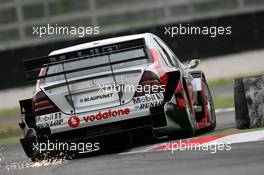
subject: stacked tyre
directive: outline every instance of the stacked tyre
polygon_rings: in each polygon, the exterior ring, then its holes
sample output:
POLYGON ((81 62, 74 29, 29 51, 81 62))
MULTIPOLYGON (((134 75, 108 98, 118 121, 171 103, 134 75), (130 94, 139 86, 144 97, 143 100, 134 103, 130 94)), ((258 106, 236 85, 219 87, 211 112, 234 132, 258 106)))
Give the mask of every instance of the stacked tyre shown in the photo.
POLYGON ((259 127, 263 125, 264 117, 264 77, 262 74, 261 76, 251 77, 239 78, 235 79, 234 85, 235 105, 236 122, 236 126, 238 129, 255 128, 259 127))

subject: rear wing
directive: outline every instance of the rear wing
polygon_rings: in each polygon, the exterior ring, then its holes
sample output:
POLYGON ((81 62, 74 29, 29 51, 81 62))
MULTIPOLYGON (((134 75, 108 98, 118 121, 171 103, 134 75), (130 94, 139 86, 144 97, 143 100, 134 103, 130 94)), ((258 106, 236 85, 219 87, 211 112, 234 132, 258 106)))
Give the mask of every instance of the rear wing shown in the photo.
POLYGON ((63 75, 66 77, 66 74, 81 71, 88 69, 98 68, 98 67, 117 64, 126 62, 149 58, 148 53, 145 48, 145 42, 144 38, 133 40, 107 45, 86 49, 54 55, 42 57, 26 60, 24 62, 24 66, 26 73, 27 80, 30 81, 54 76, 63 75), (69 70, 64 70, 47 75, 38 75, 38 74, 42 68, 46 68, 50 66, 62 64, 79 60, 88 59, 93 57, 115 53, 125 51, 134 50, 137 49, 141 49, 144 51, 144 55, 138 55, 132 58, 128 59, 112 61, 109 58, 109 62, 102 64, 100 64, 78 68, 76 68, 69 70))

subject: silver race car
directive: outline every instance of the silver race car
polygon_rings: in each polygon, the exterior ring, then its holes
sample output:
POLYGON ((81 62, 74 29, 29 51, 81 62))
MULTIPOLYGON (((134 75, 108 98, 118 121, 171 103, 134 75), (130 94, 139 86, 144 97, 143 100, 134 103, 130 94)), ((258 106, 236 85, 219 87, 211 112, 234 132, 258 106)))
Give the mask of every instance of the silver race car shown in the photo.
POLYGON ((53 141, 64 143, 76 142, 85 142, 98 139, 103 142, 106 137, 116 138, 122 135, 131 141, 141 134, 150 133, 150 137, 174 136, 178 133, 185 133, 192 137, 199 130, 211 130, 215 128, 216 120, 214 105, 203 71, 189 71, 198 65, 199 60, 193 60, 187 65, 183 65, 167 45, 158 37, 149 33, 145 33, 96 41, 74 46, 51 52, 49 56, 26 60, 24 64, 28 80, 37 80, 35 92, 32 98, 20 101, 21 111, 21 121, 20 126, 24 133, 21 143, 27 155, 33 159, 40 157, 40 153, 35 144, 53 141))

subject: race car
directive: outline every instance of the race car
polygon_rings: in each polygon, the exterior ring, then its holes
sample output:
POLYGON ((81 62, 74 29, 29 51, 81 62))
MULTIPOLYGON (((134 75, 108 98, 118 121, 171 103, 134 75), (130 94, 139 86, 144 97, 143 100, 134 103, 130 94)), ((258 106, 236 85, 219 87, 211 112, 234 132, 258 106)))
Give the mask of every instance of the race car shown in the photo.
POLYGON ((172 137, 180 133, 185 133, 190 137, 200 130, 213 130, 216 125, 216 116, 212 97, 204 73, 198 70, 190 71, 197 66, 200 60, 194 59, 187 65, 182 64, 172 50, 158 37, 149 33, 144 33, 95 41, 50 52, 49 56, 27 60, 23 64, 29 81, 37 80, 36 87, 32 98, 20 101, 21 113, 21 121, 19 125, 24 132, 24 137, 20 140, 27 156, 33 159, 40 157, 39 150, 34 149, 38 143, 53 141, 65 143, 76 142, 83 142, 99 138, 102 142, 107 137, 119 137, 121 133, 131 141, 141 134, 150 133, 150 137, 158 138, 166 136, 172 137))

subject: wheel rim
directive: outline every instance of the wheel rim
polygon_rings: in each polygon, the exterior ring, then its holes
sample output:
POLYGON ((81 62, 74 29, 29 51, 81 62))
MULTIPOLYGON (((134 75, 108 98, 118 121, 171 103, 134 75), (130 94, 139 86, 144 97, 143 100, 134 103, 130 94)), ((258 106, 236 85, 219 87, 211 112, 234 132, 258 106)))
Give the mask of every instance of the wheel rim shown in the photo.
POLYGON ((207 102, 206 105, 209 117, 212 124, 214 124, 216 119, 215 119, 214 115, 215 116, 214 104, 213 103, 212 97, 209 91, 209 89, 206 83, 205 86, 205 94, 207 98, 207 102))
POLYGON ((193 115, 192 116, 190 105, 186 94, 184 92, 184 94, 186 101, 186 111, 188 115, 190 122, 193 132, 195 131, 195 124, 194 117, 192 117, 193 115))

